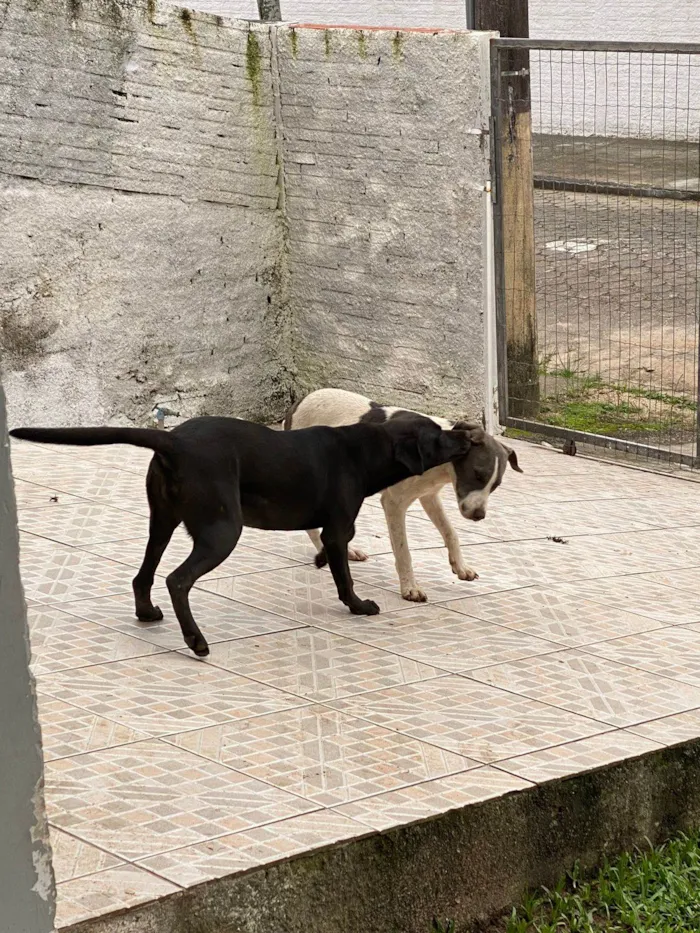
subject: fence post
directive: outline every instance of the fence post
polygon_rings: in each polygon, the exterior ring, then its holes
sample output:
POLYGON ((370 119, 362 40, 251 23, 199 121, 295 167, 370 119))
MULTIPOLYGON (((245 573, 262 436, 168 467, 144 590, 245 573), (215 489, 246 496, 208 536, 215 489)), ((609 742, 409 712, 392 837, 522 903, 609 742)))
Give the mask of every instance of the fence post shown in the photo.
POLYGON ((263 22, 278 22, 282 20, 281 13, 280 0, 257 0, 260 19, 263 22))
MULTIPOLYGON (((539 412, 539 376, 535 290, 534 201, 529 56, 528 49, 499 49, 491 48, 496 60, 492 64, 492 93, 496 98, 494 102, 494 129, 498 136, 493 145, 500 162, 496 174, 498 178, 498 241, 500 272, 497 289, 505 324, 508 383, 505 411, 508 415, 521 418, 536 417, 539 412)), ((528 0, 474 0, 474 28, 478 30, 496 30, 505 38, 527 38, 529 33, 528 0)), ((506 361, 500 360, 499 367, 504 370, 506 361)))
POLYGON ((529 51, 519 49, 497 50, 501 93, 497 105, 496 129, 498 133, 497 148, 500 158, 499 189, 503 275, 502 287, 505 310, 508 374, 508 412, 510 416, 523 418, 536 417, 539 411, 539 377, 535 288, 534 208, 534 179, 532 145, 529 62, 529 51))

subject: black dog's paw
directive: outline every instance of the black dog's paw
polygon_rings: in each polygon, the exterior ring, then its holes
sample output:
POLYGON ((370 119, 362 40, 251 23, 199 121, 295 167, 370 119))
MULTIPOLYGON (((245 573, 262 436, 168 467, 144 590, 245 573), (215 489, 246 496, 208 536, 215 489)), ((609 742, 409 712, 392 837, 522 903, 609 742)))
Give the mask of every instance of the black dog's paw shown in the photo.
POLYGON ((196 656, 202 658, 208 656, 210 652, 209 646, 203 636, 201 634, 196 636, 186 636, 185 641, 187 645, 193 652, 196 656))
POLYGON ((372 616, 380 613, 380 609, 379 607, 373 600, 361 600, 354 607, 350 607, 350 611, 354 614, 372 616))
POLYGON ((137 609, 136 616, 139 621, 146 622, 157 622, 163 620, 163 614, 161 610, 158 606, 154 606, 147 609, 137 609))
POLYGON ((324 548, 317 553, 314 559, 314 562, 317 568, 320 569, 326 566, 328 562, 326 553, 324 548))

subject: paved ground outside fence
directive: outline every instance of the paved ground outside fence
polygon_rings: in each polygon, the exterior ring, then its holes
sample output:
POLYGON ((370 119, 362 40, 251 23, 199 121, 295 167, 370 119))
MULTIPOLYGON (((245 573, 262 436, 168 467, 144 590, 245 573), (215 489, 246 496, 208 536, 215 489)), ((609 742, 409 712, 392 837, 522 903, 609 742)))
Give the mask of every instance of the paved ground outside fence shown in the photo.
MULTIPOLYGON (((21 530, 22 570, 29 612, 46 762, 46 790, 59 892, 58 927, 165 896, 188 886, 570 774, 700 735, 700 484, 517 444, 524 475, 509 472, 482 524, 461 520, 450 490, 443 497, 479 581, 462 583, 452 575, 438 534, 418 506, 410 511, 407 528, 417 574, 431 601, 410 605, 399 596, 383 515, 376 500, 367 501, 358 522, 357 542, 372 555, 366 564, 352 566, 359 594, 378 601, 383 613, 372 619, 352 617, 338 602, 329 572, 315 570, 305 534, 246 531, 235 555, 201 581, 191 602, 213 652, 204 663, 185 651, 161 575, 156 584, 164 622, 144 626, 133 618, 130 584, 143 552, 147 525, 144 478, 147 454, 117 447, 80 451, 15 443, 12 452, 21 530)), ((178 533, 164 558, 163 575, 187 554, 187 538, 178 533)))

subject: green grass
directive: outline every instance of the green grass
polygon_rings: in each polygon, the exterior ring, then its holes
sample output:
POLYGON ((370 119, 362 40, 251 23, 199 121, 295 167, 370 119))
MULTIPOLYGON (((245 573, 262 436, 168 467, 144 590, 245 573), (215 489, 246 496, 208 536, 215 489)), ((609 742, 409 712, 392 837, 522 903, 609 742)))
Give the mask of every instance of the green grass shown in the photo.
MULTIPOLYGON (((598 872, 587 880, 582 877, 577 866, 563 877, 554 889, 542 888, 529 894, 510 916, 488 927, 491 933, 698 933, 700 929, 700 833, 689 836, 682 835, 659 847, 623 855, 611 861, 606 860, 598 872)), ((453 921, 435 919, 429 933, 462 933, 453 921)))
POLYGON ((628 403, 617 404, 597 401, 559 401, 544 399, 540 411, 542 420, 553 425, 565 427, 573 430, 606 435, 610 434, 618 436, 624 433, 634 434, 659 432, 669 427, 668 422, 637 419, 633 416, 642 414, 641 409, 628 403))
POLYGON ((656 390, 630 386, 620 385, 613 385, 610 387, 621 393, 640 398, 662 402, 667 405, 684 409, 690 411, 695 411, 698 405, 691 399, 687 397, 673 395, 656 390))
POLYGON ((700 837, 696 834, 692 836, 682 836, 660 847, 631 855, 624 855, 610 863, 606 861, 593 880, 582 881, 577 869, 563 878, 554 890, 543 889, 529 896, 501 928, 505 933, 626 933, 689 933, 700 930, 700 837))

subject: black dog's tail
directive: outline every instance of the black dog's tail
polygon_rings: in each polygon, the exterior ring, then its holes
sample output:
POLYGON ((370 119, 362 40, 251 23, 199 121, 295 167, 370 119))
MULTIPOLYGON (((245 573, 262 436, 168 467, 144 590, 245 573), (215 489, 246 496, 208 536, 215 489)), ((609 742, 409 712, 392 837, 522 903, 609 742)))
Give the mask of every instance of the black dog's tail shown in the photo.
POLYGON ((160 430, 144 428, 94 427, 85 428, 20 428, 9 431, 11 437, 43 443, 83 446, 118 444, 127 444, 152 450, 158 453, 167 454, 173 450, 173 439, 170 434, 160 430))

